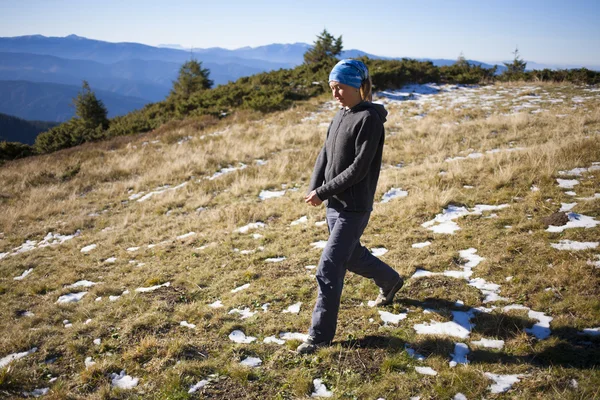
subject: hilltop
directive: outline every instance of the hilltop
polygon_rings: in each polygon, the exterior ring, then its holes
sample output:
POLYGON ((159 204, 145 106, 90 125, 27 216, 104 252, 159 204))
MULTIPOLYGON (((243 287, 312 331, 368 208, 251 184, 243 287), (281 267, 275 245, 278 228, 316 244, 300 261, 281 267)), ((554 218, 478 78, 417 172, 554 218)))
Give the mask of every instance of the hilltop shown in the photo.
POLYGON ((337 106, 320 95, 267 115, 240 112, 208 124, 192 118, 174 121, 146 133, 113 138, 7 163, 0 167, 0 295, 5 304, 0 313, 0 390, 5 397, 19 398, 25 393, 46 393, 46 398, 297 398, 330 394, 335 398, 523 398, 565 399, 598 398, 600 347, 600 225, 600 88, 567 84, 498 83, 493 85, 413 85, 376 94, 389 111, 383 166, 372 219, 363 237, 365 245, 408 279, 393 305, 378 310, 368 306, 378 293, 372 282, 347 274, 335 344, 311 356, 299 356, 292 351, 307 330, 316 294, 314 271, 328 229, 323 225, 324 209, 307 207, 302 200, 315 158, 337 106))

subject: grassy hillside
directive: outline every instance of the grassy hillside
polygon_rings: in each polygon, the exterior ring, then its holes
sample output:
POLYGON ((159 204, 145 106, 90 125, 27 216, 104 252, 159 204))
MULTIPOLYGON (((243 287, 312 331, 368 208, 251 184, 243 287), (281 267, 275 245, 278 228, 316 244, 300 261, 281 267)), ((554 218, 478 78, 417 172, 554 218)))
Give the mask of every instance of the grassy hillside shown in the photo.
POLYGON ((40 121, 28 121, 12 116, 0 113, 0 141, 18 142, 32 145, 34 142, 38 134, 47 130, 57 125, 57 123, 40 121))
POLYGON ((197 398, 288 399, 307 398, 323 384, 335 399, 480 399, 599 399, 600 251, 597 242, 600 235, 600 91, 568 84, 498 84, 484 87, 422 87, 383 93, 379 98, 390 111, 383 164, 375 208, 362 242, 408 279, 393 305, 377 310, 367 305, 378 294, 373 282, 347 274, 335 344, 307 357, 294 353, 299 336, 285 333, 306 333, 317 290, 312 267, 319 262, 318 242, 327 239, 323 208, 308 208, 302 200, 315 159, 336 106, 322 96, 252 121, 238 114, 200 129, 192 119, 174 122, 143 135, 126 136, 7 163, 0 168, 0 297, 4 302, 0 315, 0 393, 8 399, 48 388, 45 398, 118 399, 176 399, 197 398), (408 192, 383 203, 384 195, 394 189, 408 192), (583 250, 559 250, 574 244, 565 240, 588 243, 583 250), (236 344, 237 330, 257 340, 236 344), (553 215, 549 229, 542 219, 571 207, 570 213, 553 215), (250 357, 261 359, 255 368, 240 363, 250 357))

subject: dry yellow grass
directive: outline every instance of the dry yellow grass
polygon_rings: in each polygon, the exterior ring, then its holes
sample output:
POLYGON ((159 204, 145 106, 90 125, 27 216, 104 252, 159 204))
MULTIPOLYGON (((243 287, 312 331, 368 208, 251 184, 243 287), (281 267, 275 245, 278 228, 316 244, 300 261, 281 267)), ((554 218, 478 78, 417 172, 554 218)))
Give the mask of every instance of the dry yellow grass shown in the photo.
POLYGON ((582 329, 600 326, 600 269, 588 264, 600 250, 558 251, 549 246, 559 240, 598 241, 600 227, 548 233, 541 221, 566 203, 577 202, 575 212, 600 219, 600 200, 578 200, 600 192, 600 173, 586 173, 569 197, 557 184, 558 172, 600 161, 600 96, 586 87, 520 84, 461 90, 429 97, 425 101, 390 103, 384 159, 376 200, 393 187, 409 191, 407 197, 376 205, 363 240, 368 248, 385 247, 390 251, 382 257, 408 278, 419 268, 437 272, 460 268, 459 250, 474 248, 486 260, 474 269, 474 277, 501 284, 501 295, 514 302, 553 317, 551 337, 541 341, 523 331, 536 322, 523 311, 495 312, 474 316, 470 341, 491 337, 506 340, 502 351, 470 346, 469 365, 447 366, 457 338, 416 335, 415 323, 451 320, 456 300, 470 307, 485 306, 481 292, 462 279, 439 276, 409 280, 388 312, 411 312, 397 325, 383 326, 376 310, 360 305, 377 295, 373 283, 349 274, 346 279, 336 344, 312 357, 300 357, 292 352, 294 341, 282 346, 262 343, 263 338, 285 332, 306 332, 316 291, 313 273, 304 266, 317 264, 320 253, 309 244, 327 238, 327 229, 314 223, 324 219, 324 208, 310 208, 302 202, 315 158, 334 112, 324 98, 267 117, 236 117, 200 131, 190 122, 146 134, 85 145, 53 154, 10 162, 0 167, 0 253, 13 250, 28 240, 41 241, 49 232, 80 235, 62 244, 0 258, 1 328, 0 357, 38 347, 37 351, 0 372, 0 394, 17 397, 36 388, 50 387, 49 398, 188 398, 190 386, 213 375, 202 393, 207 398, 302 398, 311 394, 313 378, 322 378, 336 398, 451 398, 459 392, 469 398, 599 398, 598 338, 578 335, 582 329), (510 204, 491 219, 487 213, 457 219, 461 229, 452 236, 437 234, 420 226, 450 205, 510 204), (490 395, 484 372, 524 375, 506 395, 490 395), (141 380, 134 390, 111 389, 110 374, 123 370, 141 380), (543 112, 531 114, 532 107, 513 114, 521 96, 533 94, 543 112), (227 338, 235 328, 259 339, 252 344, 235 344, 227 338), (77 291, 89 291, 79 303, 56 305, 59 296, 77 291), (257 198, 261 190, 285 190, 285 196, 262 201, 257 198), (262 365, 252 370, 238 365, 246 356, 260 357, 262 365), (228 311, 246 306, 258 314, 244 320, 228 311), (406 355, 405 343, 428 358, 422 363, 406 355), (236 234, 236 229, 259 220, 267 227, 236 234), (66 287, 83 278, 100 284, 84 289, 66 287), (428 366, 439 372, 437 376, 418 375, 414 366, 428 366), (149 293, 136 293, 134 289, 167 283, 171 285, 149 293), (281 312, 295 302, 303 302, 299 316, 281 312), (222 168, 243 166, 247 167, 208 180, 222 168), (420 250, 410 245, 428 240, 433 244, 420 250), (92 243, 98 247, 85 255, 80 249, 92 243), (97 364, 86 370, 85 357, 92 357, 97 364), (20 281, 12 280, 32 267, 32 273, 20 281), (248 282, 251 287, 233 294, 231 290, 248 282), (287 257, 279 263, 266 263, 269 257, 287 257), (207 307, 216 300, 222 300, 224 308, 207 307), (179 325, 182 320, 196 325, 195 330, 179 325), (289 225, 305 215, 307 224, 289 225), (138 201, 153 190, 159 192, 145 201, 138 201), (429 306, 439 312, 423 313, 429 306), (260 307, 269 302, 267 313, 260 307))

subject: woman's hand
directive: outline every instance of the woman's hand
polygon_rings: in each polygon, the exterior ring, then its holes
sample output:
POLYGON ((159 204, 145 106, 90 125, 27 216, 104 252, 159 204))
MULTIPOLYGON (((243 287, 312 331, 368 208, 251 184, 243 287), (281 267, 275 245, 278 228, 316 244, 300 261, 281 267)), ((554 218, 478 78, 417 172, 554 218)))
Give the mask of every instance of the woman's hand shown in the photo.
POLYGON ((314 206, 318 206, 322 204, 322 201, 318 196, 315 189, 306 196, 305 197, 305 202, 310 205, 314 206))

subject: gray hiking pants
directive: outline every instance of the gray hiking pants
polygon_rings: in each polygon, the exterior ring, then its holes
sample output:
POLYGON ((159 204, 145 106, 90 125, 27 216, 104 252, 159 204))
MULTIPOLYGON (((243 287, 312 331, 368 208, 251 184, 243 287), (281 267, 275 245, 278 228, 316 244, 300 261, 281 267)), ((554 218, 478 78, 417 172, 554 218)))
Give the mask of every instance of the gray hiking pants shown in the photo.
POLYGON ((370 212, 350 212, 327 208, 326 217, 330 235, 320 259, 316 275, 318 286, 318 297, 313 311, 311 327, 309 331, 309 335, 314 343, 329 342, 334 339, 336 328, 341 296, 346 270, 371 279, 385 292, 389 291, 397 282, 400 277, 398 273, 388 265, 370 253, 368 249, 361 245, 360 238, 369 220, 370 212))

